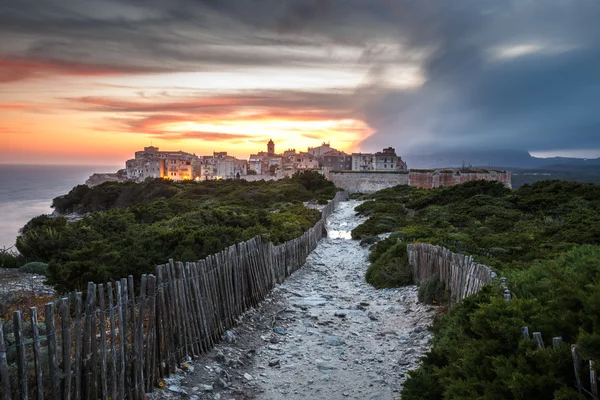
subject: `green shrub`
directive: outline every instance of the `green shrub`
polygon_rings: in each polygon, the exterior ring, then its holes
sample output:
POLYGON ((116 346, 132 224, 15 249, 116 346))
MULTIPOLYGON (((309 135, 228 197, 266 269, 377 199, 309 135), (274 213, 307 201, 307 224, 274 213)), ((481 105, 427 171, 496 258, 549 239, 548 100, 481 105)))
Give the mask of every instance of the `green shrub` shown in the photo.
POLYGON ((47 271, 48 264, 47 263, 39 262, 30 262, 26 264, 19 268, 20 271, 27 273, 35 274, 40 275, 45 275, 47 271))
POLYGON ((449 298, 449 294, 445 286, 445 282, 441 281, 439 274, 436 273, 425 280, 420 284, 418 292, 418 301, 428 304, 444 304, 448 302, 449 298))
POLYGON ((390 247, 374 262, 369 267, 365 277, 367 282, 377 288, 387 288, 404 286, 412 284, 412 269, 408 262, 408 256, 405 243, 397 243, 390 247))
POLYGON ((2 248, 0 251, 0 268, 18 268, 23 265, 26 261, 25 257, 13 250, 9 248, 2 248))

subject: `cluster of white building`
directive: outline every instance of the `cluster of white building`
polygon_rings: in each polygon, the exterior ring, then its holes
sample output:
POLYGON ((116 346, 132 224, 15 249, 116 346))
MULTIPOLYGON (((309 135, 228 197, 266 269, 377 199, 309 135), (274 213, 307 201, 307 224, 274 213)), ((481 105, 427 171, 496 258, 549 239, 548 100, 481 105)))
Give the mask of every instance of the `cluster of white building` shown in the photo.
POLYGON ((174 180, 252 179, 278 179, 292 174, 300 170, 316 170, 391 171, 407 170, 406 163, 396 154, 394 148, 388 147, 381 152, 373 153, 356 153, 348 154, 331 147, 329 143, 324 143, 316 148, 309 147, 306 152, 298 152, 294 149, 287 150, 280 154, 275 153, 275 144, 271 139, 267 145, 267 151, 251 154, 248 160, 241 160, 229 155, 225 152, 214 152, 212 156, 201 156, 181 151, 160 151, 158 147, 150 146, 141 151, 135 152, 135 158, 126 161, 126 179, 139 182, 149 178, 164 178, 174 180))

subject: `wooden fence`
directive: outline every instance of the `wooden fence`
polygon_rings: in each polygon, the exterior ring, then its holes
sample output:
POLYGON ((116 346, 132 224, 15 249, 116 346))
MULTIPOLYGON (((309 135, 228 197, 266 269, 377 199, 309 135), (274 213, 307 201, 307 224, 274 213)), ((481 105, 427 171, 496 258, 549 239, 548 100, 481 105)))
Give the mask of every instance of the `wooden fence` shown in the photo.
POLYGON ((156 275, 143 275, 137 293, 132 276, 104 284, 89 283, 85 300, 79 291, 47 304, 42 311, 33 306, 26 315, 16 310, 11 321, 0 321, 0 396, 1 400, 24 399, 141 399, 156 387, 177 368, 186 368, 187 362, 212 348, 245 310, 258 304, 274 286, 301 267, 324 233, 325 221, 338 203, 348 199, 347 192, 339 192, 323 210, 321 220, 301 236, 278 246, 263 242, 258 237, 229 247, 200 261, 190 263, 172 262, 156 266, 156 275))
MULTIPOLYGON (((579 393, 588 395, 594 400, 598 400, 599 396, 597 377, 597 373, 594 364, 592 360, 587 360, 582 358, 579 348, 577 344, 571 344, 570 347, 573 364, 575 381, 575 386, 579 393), (587 378, 584 372, 589 372, 587 378), (587 388, 589 385, 589 391, 587 388)), ((546 349, 541 332, 533 332, 533 338, 536 342, 539 351, 543 351, 546 349)), ((562 337, 552 337, 552 348, 555 349, 568 344, 564 344, 562 337)), ((531 338, 528 326, 522 326, 521 332, 524 339, 529 340, 533 339, 531 338)))
POLYGON ((474 262, 472 257, 467 255, 454 253, 444 247, 421 243, 407 245, 409 263, 412 267, 413 279, 417 285, 433 275, 439 274, 440 280, 446 283, 446 288, 450 291, 451 301, 451 305, 456 304, 469 295, 477 293, 485 284, 497 278, 496 274, 490 267, 480 264, 474 262))

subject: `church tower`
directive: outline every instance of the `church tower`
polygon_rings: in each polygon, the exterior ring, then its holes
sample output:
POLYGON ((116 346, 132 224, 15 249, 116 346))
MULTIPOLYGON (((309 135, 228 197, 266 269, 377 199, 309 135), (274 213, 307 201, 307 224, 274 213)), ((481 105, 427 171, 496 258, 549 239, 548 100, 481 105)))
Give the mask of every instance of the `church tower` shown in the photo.
POLYGON ((275 145, 273 141, 271 140, 270 139, 267 145, 268 154, 270 155, 274 155, 275 153, 275 145))

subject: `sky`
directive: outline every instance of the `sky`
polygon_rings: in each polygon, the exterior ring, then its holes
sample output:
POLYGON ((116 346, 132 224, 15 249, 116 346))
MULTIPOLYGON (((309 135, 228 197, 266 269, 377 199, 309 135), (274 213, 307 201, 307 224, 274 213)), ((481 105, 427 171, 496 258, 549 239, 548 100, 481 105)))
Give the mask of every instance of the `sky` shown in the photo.
POLYGON ((344 151, 376 151, 392 145, 401 154, 424 154, 462 149, 517 149, 541 156, 600 157, 600 1, 594 0, 70 0, 5 0, 0 8, 0 162, 4 163, 119 164, 150 143, 164 150, 183 150, 204 156, 220 150, 241 157, 265 149, 267 140, 274 139, 278 150, 302 150, 325 141, 344 151))

